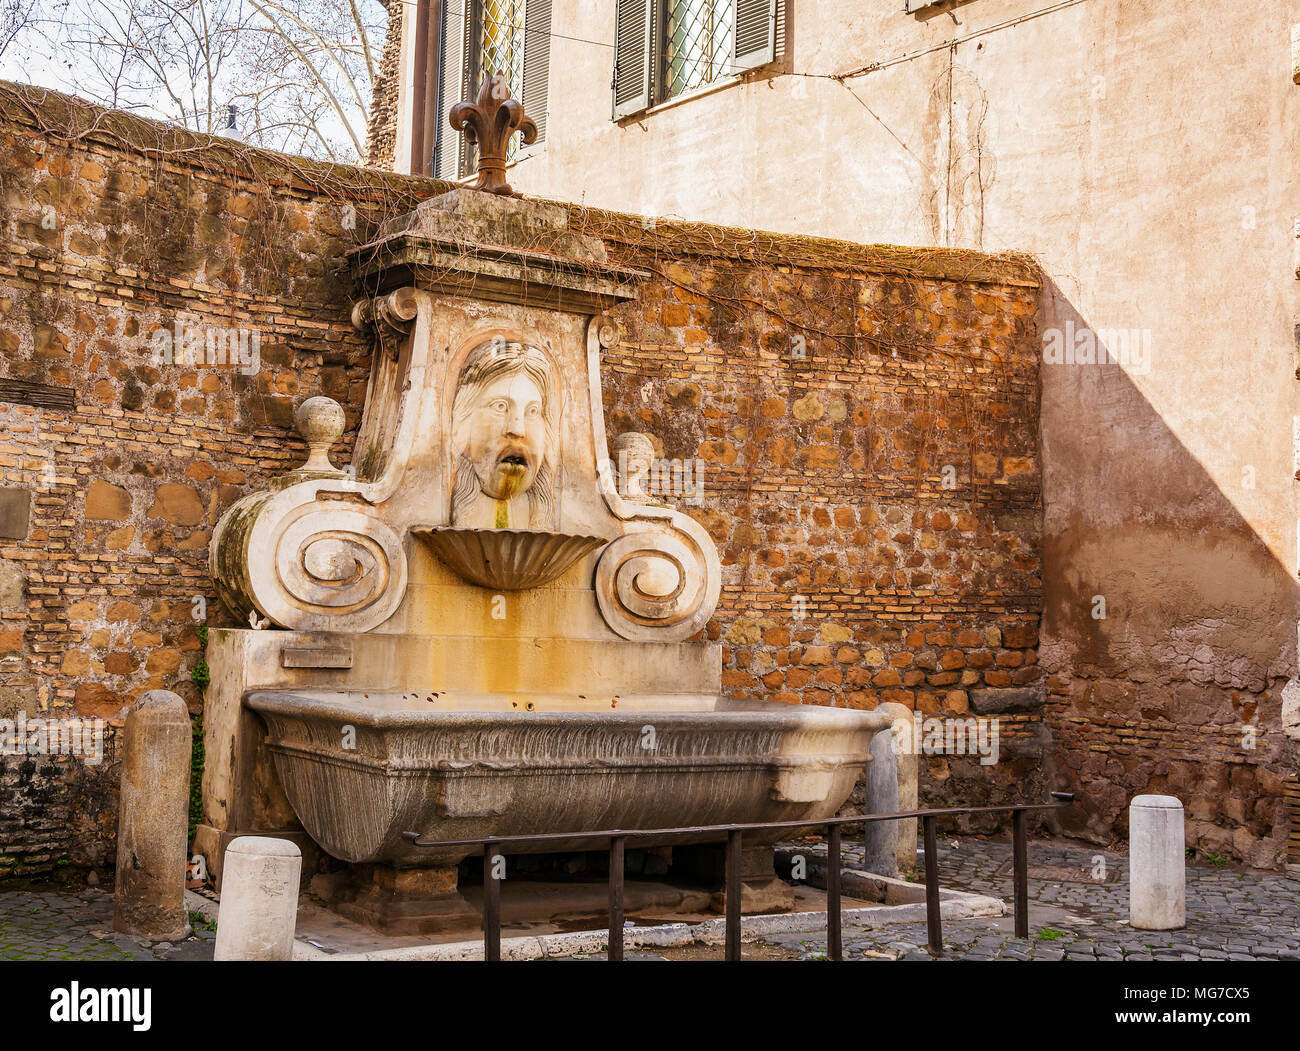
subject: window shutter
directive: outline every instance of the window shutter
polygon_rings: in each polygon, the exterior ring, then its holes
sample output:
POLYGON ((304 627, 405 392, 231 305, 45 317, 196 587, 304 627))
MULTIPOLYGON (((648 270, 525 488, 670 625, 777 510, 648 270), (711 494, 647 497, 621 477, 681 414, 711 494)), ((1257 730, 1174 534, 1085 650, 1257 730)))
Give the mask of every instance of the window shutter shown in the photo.
POLYGON ((654 23, 652 7, 658 0, 616 0, 615 61, 613 80, 613 116, 616 118, 648 108, 651 100, 652 31, 654 23))
POLYGON ((465 167, 464 158, 465 146, 463 136, 453 130, 448 122, 449 109, 457 102, 469 98, 467 81, 470 41, 470 6, 473 0, 442 0, 440 21, 437 87, 437 119, 434 154, 434 175, 439 178, 451 180, 459 179, 465 167))
POLYGON ((732 63, 731 73, 739 73, 775 61, 777 0, 735 0, 735 12, 732 63))
POLYGON ((546 136, 548 99, 549 60, 552 0, 527 0, 525 11, 522 102, 526 113, 535 120, 538 130, 537 141, 544 141, 546 136))

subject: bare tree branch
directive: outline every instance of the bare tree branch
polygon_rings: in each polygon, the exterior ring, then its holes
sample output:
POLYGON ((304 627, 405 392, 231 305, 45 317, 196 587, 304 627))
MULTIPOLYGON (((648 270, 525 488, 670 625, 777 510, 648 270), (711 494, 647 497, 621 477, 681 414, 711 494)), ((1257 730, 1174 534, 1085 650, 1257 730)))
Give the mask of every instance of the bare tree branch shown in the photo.
POLYGON ((377 70, 378 42, 382 42, 387 14, 382 0, 0 0, 0 56, 9 46, 21 59, 24 80, 30 67, 41 84, 76 93, 107 105, 135 111, 206 133, 223 133, 228 107, 237 106, 240 136, 255 144, 294 150, 337 161, 358 161, 363 154, 371 89, 377 70))

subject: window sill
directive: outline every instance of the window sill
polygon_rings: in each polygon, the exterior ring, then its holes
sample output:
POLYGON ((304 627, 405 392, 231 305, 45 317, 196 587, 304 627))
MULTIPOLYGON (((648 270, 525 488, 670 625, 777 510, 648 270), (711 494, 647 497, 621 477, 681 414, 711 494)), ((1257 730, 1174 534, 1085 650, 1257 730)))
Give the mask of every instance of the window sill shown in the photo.
POLYGON ((645 109, 615 119, 614 123, 622 126, 727 89, 743 82, 757 72, 771 69, 770 65, 732 75, 709 84, 672 97, 645 109))

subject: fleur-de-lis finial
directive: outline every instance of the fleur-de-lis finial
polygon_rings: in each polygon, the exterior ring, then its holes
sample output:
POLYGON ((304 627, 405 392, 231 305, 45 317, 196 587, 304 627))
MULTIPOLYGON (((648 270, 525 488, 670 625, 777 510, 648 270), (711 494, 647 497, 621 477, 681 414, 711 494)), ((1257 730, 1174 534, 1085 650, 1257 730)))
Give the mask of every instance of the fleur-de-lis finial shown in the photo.
POLYGON ((517 131, 522 133, 525 146, 536 141, 538 129, 533 119, 525 114, 522 104, 510 96, 508 81, 502 74, 496 74, 483 81, 475 103, 459 102, 449 111, 449 122, 454 130, 463 131, 468 143, 479 147, 478 176, 473 188, 495 194, 510 196, 515 194, 505 178, 506 159, 510 138, 517 131))

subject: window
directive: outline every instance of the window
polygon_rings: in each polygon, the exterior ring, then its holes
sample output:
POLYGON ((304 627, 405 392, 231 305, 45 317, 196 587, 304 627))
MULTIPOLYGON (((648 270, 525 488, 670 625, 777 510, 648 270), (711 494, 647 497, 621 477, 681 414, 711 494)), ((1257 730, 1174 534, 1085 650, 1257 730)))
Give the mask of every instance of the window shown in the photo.
MULTIPOLYGON (((433 157, 433 175, 453 180, 473 172, 477 162, 462 135, 451 128, 446 117, 455 102, 474 99, 484 78, 500 73, 508 78, 512 96, 520 100, 529 116, 538 124, 539 142, 545 138, 549 67, 551 0, 440 0, 438 31, 437 119, 433 157)), ((517 137, 511 137, 511 157, 517 147, 517 137)))
POLYGON ((676 96, 775 61, 779 0, 617 0, 613 89, 613 114, 616 119, 645 109, 676 96))
POLYGON ((666 0, 664 44, 665 94, 670 97, 716 81, 727 75, 730 67, 735 8, 732 0, 666 0))

